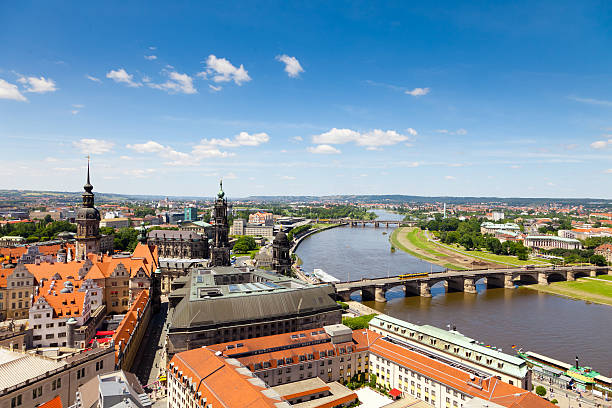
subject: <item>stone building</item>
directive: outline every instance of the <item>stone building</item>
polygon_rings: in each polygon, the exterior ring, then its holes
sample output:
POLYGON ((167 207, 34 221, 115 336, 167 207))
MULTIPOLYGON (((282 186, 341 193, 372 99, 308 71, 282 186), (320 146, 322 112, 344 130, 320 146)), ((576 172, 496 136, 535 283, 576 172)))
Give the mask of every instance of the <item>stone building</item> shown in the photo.
POLYGON ((227 216, 227 202, 222 187, 222 180, 220 183, 220 187, 214 207, 213 243, 210 256, 210 262, 211 266, 230 266, 230 247, 228 238, 229 232, 229 228, 227 216))
POLYGON ((169 355, 206 345, 301 330, 312 329, 341 322, 342 309, 332 298, 335 290, 329 285, 310 285, 296 279, 246 267, 214 267, 192 270, 188 276, 175 279, 169 298, 172 319, 168 332, 168 342, 167 351, 169 355))
POLYGON ((277 233, 275 237, 272 245, 273 251, 273 256, 272 269, 281 274, 289 276, 291 273, 291 266, 292 264, 290 254, 290 244, 288 239, 285 233, 282 230, 277 233))
POLYGON ((153 230, 148 232, 148 244, 152 246, 157 246, 158 252, 160 258, 193 259, 209 258, 209 253, 208 240, 196 232, 190 231, 162 230, 153 230))
POLYGON ((61 406, 67 407, 76 402, 76 393, 79 387, 96 376, 112 371, 114 367, 114 350, 110 348, 97 348, 86 350, 54 347, 50 349, 39 349, 26 352, 0 349, 0 407, 4 408, 17 407, 32 407, 39 406, 58 397, 61 402, 61 406))
POLYGON ((612 263, 612 244, 603 244, 595 248, 594 254, 599 255, 600 255, 604 257, 608 263, 612 263))
POLYGON ((94 194, 92 193, 93 187, 90 182, 89 162, 88 161, 87 176, 87 180, 84 186, 85 191, 82 195, 83 202, 81 208, 78 209, 76 219, 77 226, 76 245, 76 260, 85 260, 88 253, 93 253, 95 254, 100 253, 100 239, 99 224, 101 219, 99 211, 94 206, 94 194))

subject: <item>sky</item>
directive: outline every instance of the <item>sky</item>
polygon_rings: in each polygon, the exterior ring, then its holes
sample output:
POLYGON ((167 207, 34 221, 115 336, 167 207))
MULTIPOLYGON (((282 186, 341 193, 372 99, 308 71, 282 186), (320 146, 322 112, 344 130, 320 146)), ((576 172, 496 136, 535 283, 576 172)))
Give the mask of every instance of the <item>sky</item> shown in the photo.
POLYGON ((130 1, 80 2, 21 1, 0 3, 0 189, 23 189, 79 191, 85 180, 86 156, 90 156, 94 191, 133 194, 212 196, 221 177, 228 196, 269 195, 387 194, 467 196, 612 198, 612 4, 604 1, 427 2, 291 1, 237 2, 130 1))

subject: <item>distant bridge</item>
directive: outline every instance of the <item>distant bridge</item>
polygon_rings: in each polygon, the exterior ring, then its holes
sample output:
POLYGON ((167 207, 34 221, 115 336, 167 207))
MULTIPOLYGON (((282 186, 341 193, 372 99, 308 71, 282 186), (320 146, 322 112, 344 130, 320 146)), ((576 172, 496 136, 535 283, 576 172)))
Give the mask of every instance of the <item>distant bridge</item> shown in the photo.
POLYGON ((431 286, 444 281, 444 288, 449 292, 459 292, 476 293, 476 281, 483 279, 488 288, 512 288, 517 284, 538 284, 547 285, 552 282, 561 281, 573 281, 578 278, 606 274, 612 275, 612 267, 583 266, 579 267, 540 267, 531 269, 521 268, 473 270, 459 271, 451 271, 439 273, 431 273, 426 277, 410 279, 401 279, 397 277, 365 279, 357 281, 334 283, 338 300, 348 301, 353 293, 360 292, 363 300, 374 300, 378 302, 386 302, 386 291, 396 287, 403 287, 406 296, 416 296, 431 297, 431 286))
POLYGON ((370 224, 376 228, 383 226, 389 228, 389 227, 412 226, 416 226, 416 221, 390 220, 370 220, 348 219, 326 219, 324 220, 318 220, 317 223, 336 224, 343 224, 348 225, 352 227, 365 227, 370 224))

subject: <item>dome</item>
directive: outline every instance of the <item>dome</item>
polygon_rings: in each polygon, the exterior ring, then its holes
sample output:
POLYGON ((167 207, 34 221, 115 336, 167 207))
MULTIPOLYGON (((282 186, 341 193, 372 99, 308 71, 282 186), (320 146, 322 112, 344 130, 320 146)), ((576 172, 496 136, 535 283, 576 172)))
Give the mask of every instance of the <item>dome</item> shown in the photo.
POLYGON ((86 219, 99 220, 101 219, 99 211, 95 208, 93 207, 82 207, 78 209, 76 218, 79 219, 86 219))
POLYGON ((276 244, 287 244, 288 246, 289 242, 287 236, 281 229, 275 236, 273 243, 276 244))

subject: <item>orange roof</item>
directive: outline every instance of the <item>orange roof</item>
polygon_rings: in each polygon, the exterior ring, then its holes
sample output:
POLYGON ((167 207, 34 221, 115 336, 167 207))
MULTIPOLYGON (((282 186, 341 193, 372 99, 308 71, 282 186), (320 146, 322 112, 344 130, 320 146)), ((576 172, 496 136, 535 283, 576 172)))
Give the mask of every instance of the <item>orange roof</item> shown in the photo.
POLYGON ((486 400, 508 407, 555 407, 551 403, 527 391, 504 382, 492 376, 484 379, 477 383, 470 380, 470 373, 446 364, 441 361, 432 359, 426 356, 379 338, 370 347, 371 352, 386 359, 418 372, 441 383, 458 390, 473 397, 477 397, 486 400), (521 401, 528 402, 530 405, 518 405, 521 401), (527 397, 523 394, 530 394, 537 398, 527 397))
POLYGON ((606 243, 608 244, 603 244, 595 248, 595 251, 612 251, 612 244, 606 243))
POLYGON ((52 399, 45 403, 41 405, 39 405, 39 408, 61 408, 63 407, 60 396, 58 395, 52 399))
POLYGON ((34 302, 38 301, 40 298, 44 298, 49 305, 54 309, 54 318, 62 317, 77 317, 81 315, 83 311, 84 302, 86 293, 76 291, 69 293, 61 293, 61 289, 63 288, 63 284, 59 284, 56 281, 54 288, 50 289, 51 282, 48 281, 43 283, 43 286, 40 290, 39 295, 34 298, 34 302), (51 294, 47 293, 51 289, 51 294))
POLYGON ((255 369, 255 364, 269 363, 272 368, 277 367, 278 360, 285 360, 289 359, 295 363, 299 361, 299 356, 306 356, 311 353, 315 360, 323 357, 322 352, 328 353, 333 351, 334 355, 340 355, 340 348, 349 355, 347 347, 352 346, 352 353, 367 350, 370 344, 381 335, 369 330, 354 330, 352 342, 333 344, 329 341, 296 347, 300 343, 305 343, 320 340, 326 340, 330 338, 325 332, 318 334, 324 329, 307 330, 228 342, 208 346, 209 349, 222 352, 226 356, 231 357, 236 354, 252 353, 249 356, 235 357, 252 371, 257 371, 261 368, 255 369), (273 348, 278 349, 273 351, 265 351, 273 348), (286 345, 287 348, 278 350, 286 345), (240 343, 242 347, 235 347, 240 343), (291 337, 297 335, 297 339, 291 337))
POLYGON ((149 294, 147 290, 143 290, 138 295, 129 310, 125 315, 116 330, 112 338, 115 345, 115 353, 116 361, 117 363, 119 354, 125 347, 132 334, 138 320, 138 309, 140 309, 140 314, 142 314, 149 299, 149 294))
POLYGON ((218 406, 260 408, 269 407, 274 407, 283 399, 272 399, 262 393, 268 388, 259 386, 251 382, 253 378, 250 373, 246 374, 238 372, 236 367, 226 362, 224 357, 214 355, 213 351, 206 348, 200 348, 175 354, 168 367, 168 374, 176 378, 185 385, 193 387, 196 398, 200 404, 205 397, 207 405, 218 406))

